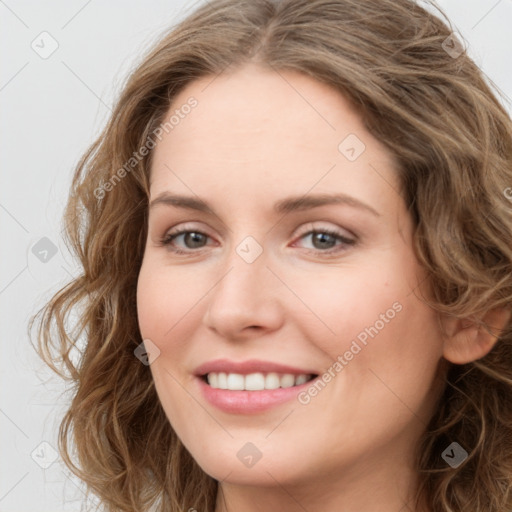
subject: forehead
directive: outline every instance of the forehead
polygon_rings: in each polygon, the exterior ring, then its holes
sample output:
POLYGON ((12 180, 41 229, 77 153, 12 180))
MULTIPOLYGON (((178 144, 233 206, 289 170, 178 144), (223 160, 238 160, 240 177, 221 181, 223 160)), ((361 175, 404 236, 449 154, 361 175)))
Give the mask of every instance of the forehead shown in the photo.
POLYGON ((359 195, 371 192, 380 195, 383 181, 379 174, 394 174, 395 162, 392 154, 367 131, 358 113, 337 90, 306 75, 293 71, 269 70, 253 65, 248 66, 216 76, 203 77, 191 83, 176 96, 165 119, 174 114, 176 123, 162 138, 154 150, 151 173, 151 197, 171 187, 205 196, 215 192, 240 195, 260 193, 261 199, 270 194, 305 194, 314 186, 315 192, 326 193, 339 189, 359 195), (193 109, 183 108, 192 98, 198 102, 193 109))

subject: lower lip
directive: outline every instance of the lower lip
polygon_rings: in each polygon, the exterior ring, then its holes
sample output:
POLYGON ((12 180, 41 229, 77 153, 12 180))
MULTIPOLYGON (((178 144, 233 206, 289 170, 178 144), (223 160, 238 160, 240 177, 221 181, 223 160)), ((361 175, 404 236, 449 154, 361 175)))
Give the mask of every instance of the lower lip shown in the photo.
POLYGON ((206 383, 202 378, 196 377, 203 395, 207 401, 224 412, 239 414, 258 413, 297 398, 297 395, 312 384, 318 377, 315 378, 303 384, 286 388, 279 388, 272 390, 249 391, 245 390, 238 391, 213 388, 206 383))

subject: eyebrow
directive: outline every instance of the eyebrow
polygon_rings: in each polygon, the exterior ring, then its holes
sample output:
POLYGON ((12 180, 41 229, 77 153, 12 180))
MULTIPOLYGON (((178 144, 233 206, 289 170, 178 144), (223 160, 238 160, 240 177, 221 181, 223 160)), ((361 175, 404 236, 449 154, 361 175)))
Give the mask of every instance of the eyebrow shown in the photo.
MULTIPOLYGON (((301 211, 326 205, 337 204, 341 204, 357 208, 370 213, 377 217, 382 216, 373 207, 351 196, 344 194, 317 194, 319 195, 296 196, 286 198, 275 203, 273 210, 279 214, 284 214, 296 211, 301 211)), ((163 192, 150 202, 150 209, 160 204, 171 206, 195 210, 215 215, 215 213, 208 203, 197 197, 178 195, 174 195, 167 192, 163 192)))

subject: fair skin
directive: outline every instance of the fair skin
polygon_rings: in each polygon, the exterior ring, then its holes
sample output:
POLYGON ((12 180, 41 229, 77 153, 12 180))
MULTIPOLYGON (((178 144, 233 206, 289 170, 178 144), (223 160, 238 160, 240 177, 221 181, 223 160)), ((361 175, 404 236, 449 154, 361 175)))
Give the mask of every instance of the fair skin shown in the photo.
MULTIPOLYGON (((147 242, 138 284, 138 315, 142 339, 150 339, 161 352, 150 368, 166 415, 182 442, 205 472, 221 482, 215 512, 297 511, 352 512, 396 512, 413 509, 412 498, 418 479, 413 467, 413 449, 430 418, 441 390, 439 364, 447 359, 458 364, 483 357, 496 341, 490 333, 458 320, 442 319, 420 299, 426 277, 412 250, 413 223, 400 194, 393 155, 366 130, 359 116, 337 91, 306 76, 289 71, 272 72, 251 65, 190 83, 174 100, 170 113, 194 96, 199 105, 160 140, 152 155, 150 201, 168 192, 206 201, 214 213, 157 203, 150 207, 147 242), (315 370, 319 376, 350 349, 352 341, 398 302, 401 308, 306 406, 295 399, 256 414, 226 413, 206 401, 199 391, 194 371, 203 362, 219 358, 241 361, 254 358, 315 370), (346 203, 330 204, 280 214, 273 211, 274 204, 290 196, 307 197, 319 194, 344 194, 362 202, 376 212, 346 203), (355 134, 367 147, 353 162, 337 149, 348 134, 355 134), (250 264, 236 252, 237 246, 250 235, 264 251, 250 264), (249 441, 263 454, 252 468, 242 464, 236 453, 249 441), (327 248, 308 233, 312 231, 334 230, 354 244, 327 237, 327 248), (170 246, 160 241, 176 227, 205 235, 177 236, 170 246)), ((491 318, 500 326, 507 319, 497 314, 491 318)))

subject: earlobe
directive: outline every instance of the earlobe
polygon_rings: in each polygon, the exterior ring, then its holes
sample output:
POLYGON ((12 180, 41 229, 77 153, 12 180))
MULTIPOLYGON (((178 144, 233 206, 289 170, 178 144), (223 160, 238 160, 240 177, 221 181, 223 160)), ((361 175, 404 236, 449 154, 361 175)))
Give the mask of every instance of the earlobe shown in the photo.
POLYGON ((506 309, 501 308, 488 311, 482 319, 484 325, 466 318, 462 319, 453 318, 445 319, 444 323, 446 335, 444 340, 443 353, 444 358, 455 364, 465 364, 482 358, 490 352, 496 343, 503 330, 509 321, 511 316, 511 311, 506 309))

